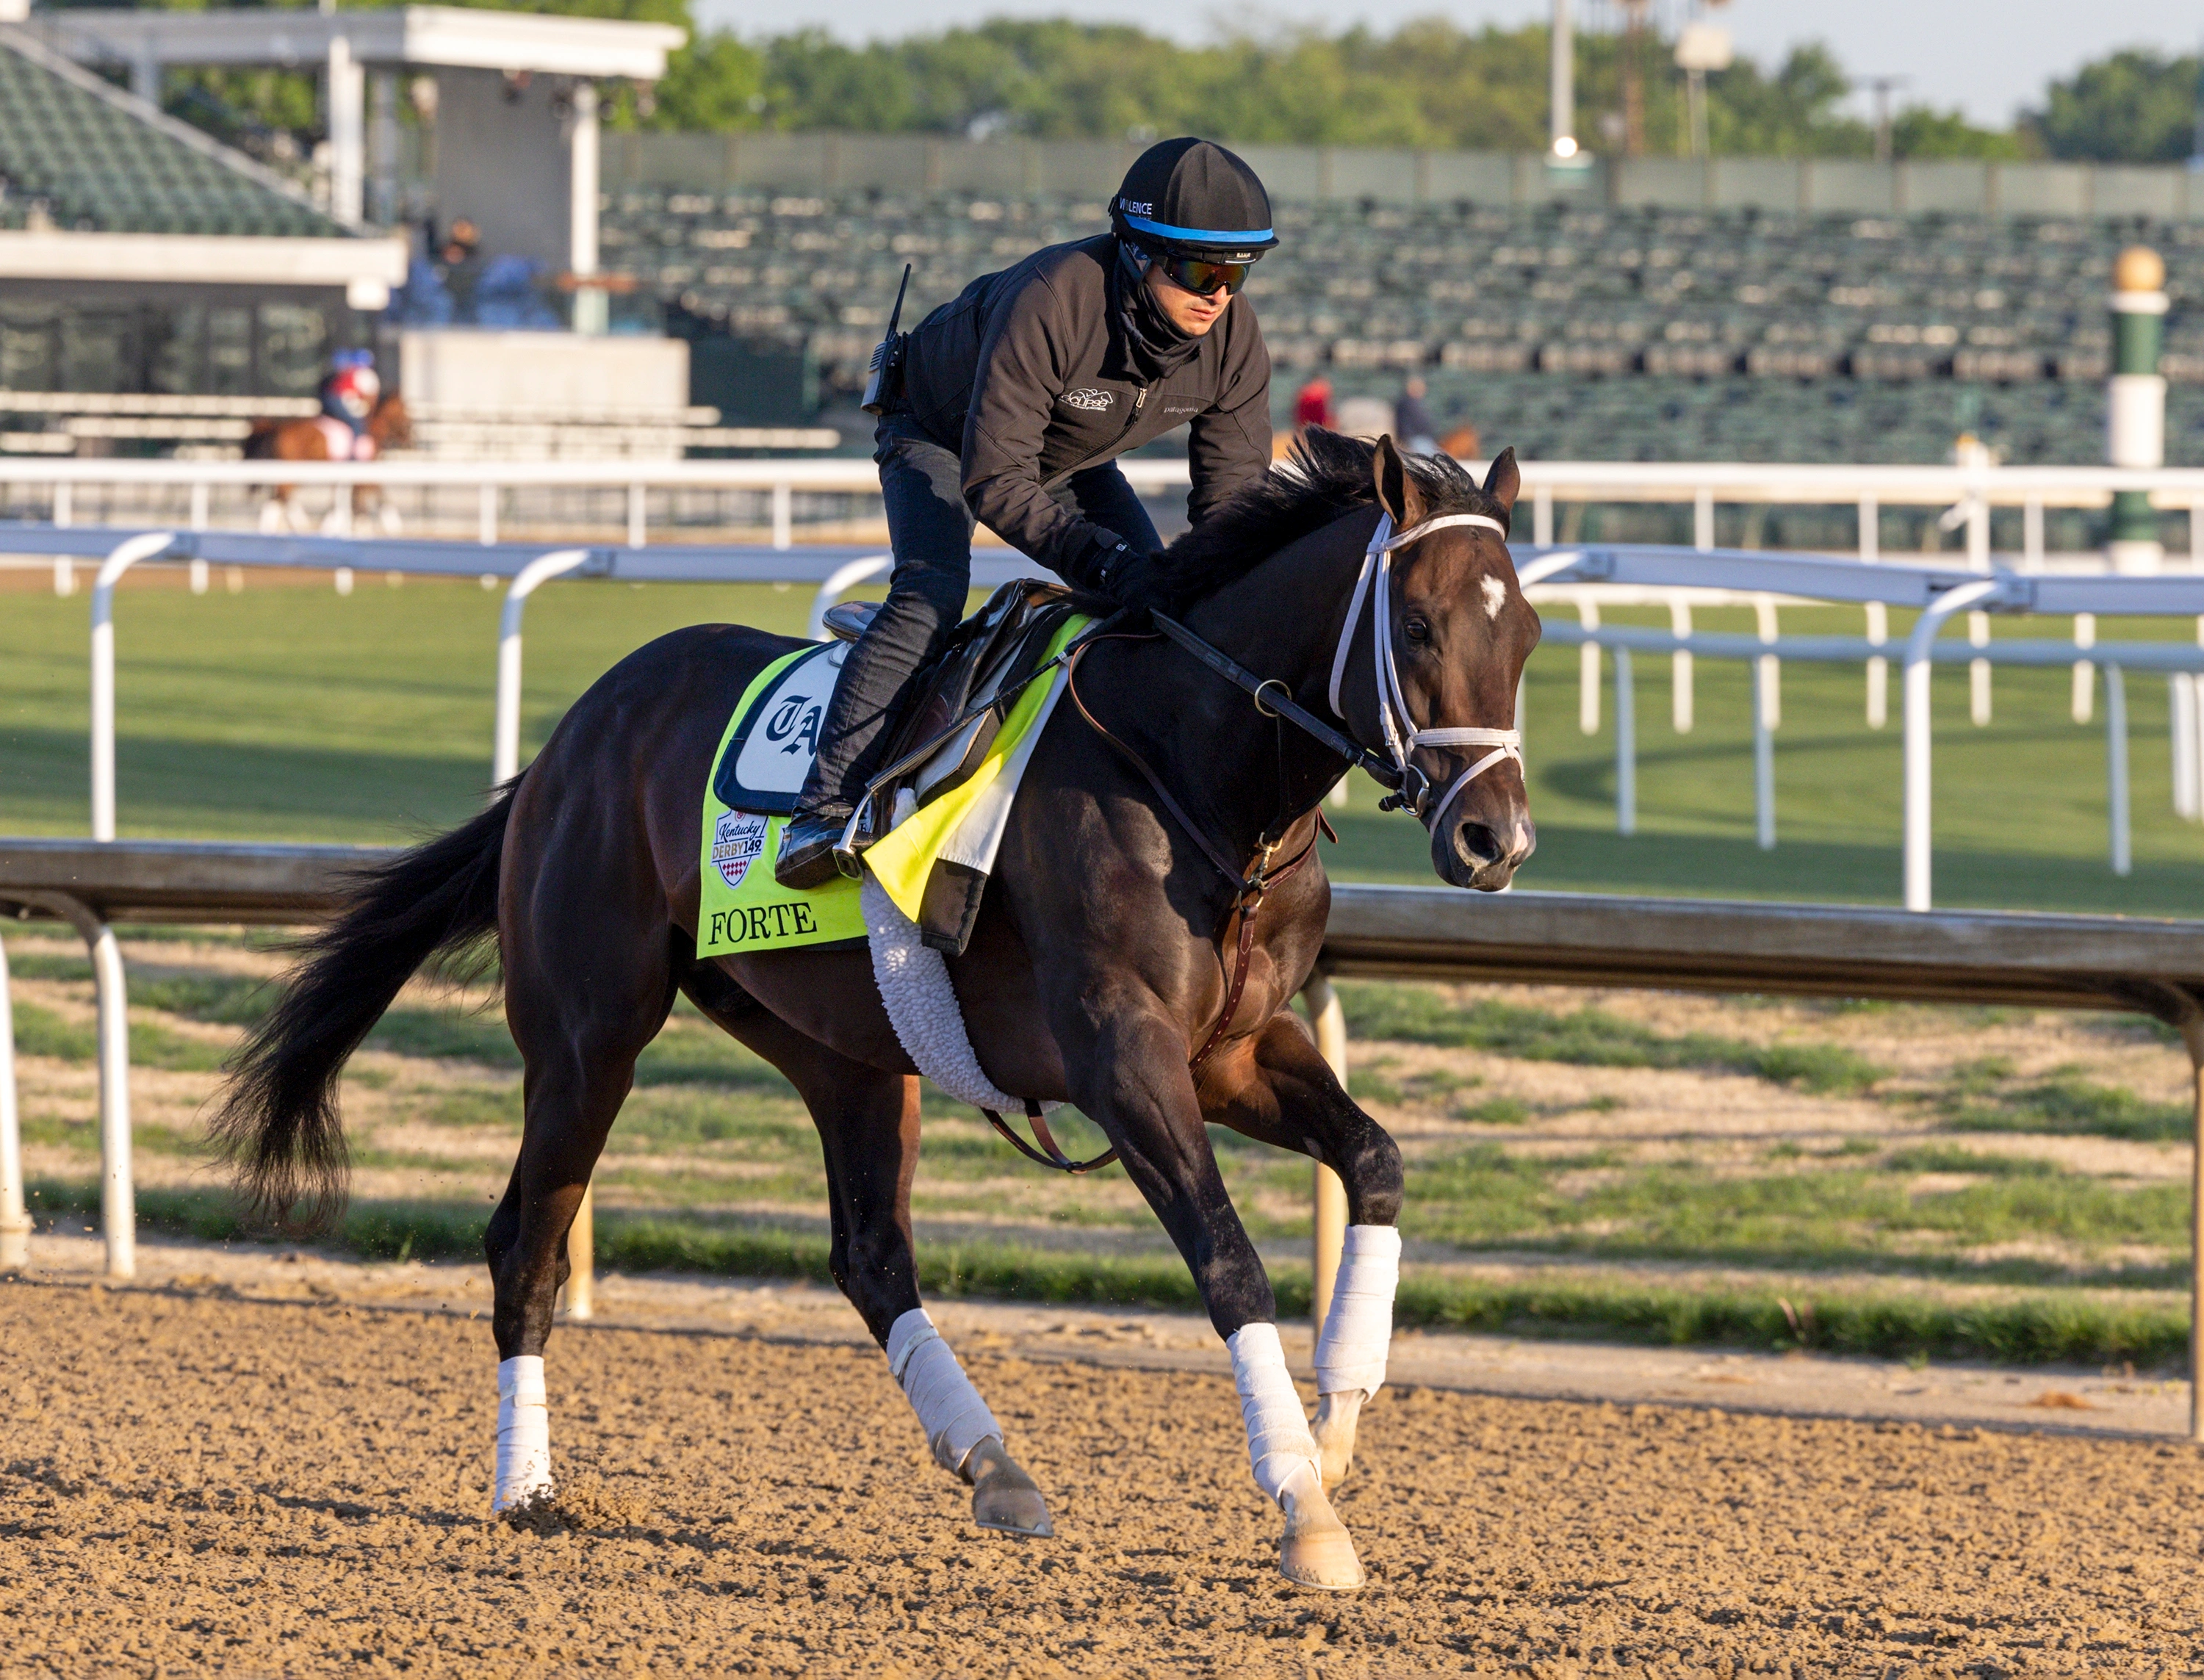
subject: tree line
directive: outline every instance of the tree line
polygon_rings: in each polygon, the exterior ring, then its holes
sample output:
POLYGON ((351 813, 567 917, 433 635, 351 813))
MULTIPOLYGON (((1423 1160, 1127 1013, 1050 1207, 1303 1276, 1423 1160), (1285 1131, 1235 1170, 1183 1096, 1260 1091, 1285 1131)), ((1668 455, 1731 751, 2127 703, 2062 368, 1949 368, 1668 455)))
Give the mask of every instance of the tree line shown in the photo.
MULTIPOLYGON (((852 46, 815 30, 754 37, 696 30, 688 0, 529 0, 518 9, 679 23, 692 33, 655 88, 625 90, 607 104, 613 126, 680 131, 838 131, 1122 140, 1195 131, 1227 141, 1538 151, 1546 142, 1547 30, 1541 25, 1468 31, 1434 16, 1393 30, 1271 27, 1188 46, 1125 25, 1006 20, 852 46)), ((2190 155, 2198 125, 2201 59, 2128 50, 2083 65, 2007 129, 1981 127, 1956 112, 1916 104, 1894 113, 1889 141, 1895 157, 2174 163, 2190 155)), ((1707 138, 1716 156, 1865 157, 1875 151, 1873 126, 1845 109, 1853 84, 1825 46, 1804 45, 1771 68, 1745 58, 1707 78, 1707 138)), ((1580 139, 1595 152, 1676 156, 1689 151, 1684 89, 1667 39, 1594 33, 1580 37, 1576 57, 1580 139)), ((276 71, 172 75, 166 101, 178 115, 219 132, 280 131, 310 139, 315 103, 311 76, 276 71)))

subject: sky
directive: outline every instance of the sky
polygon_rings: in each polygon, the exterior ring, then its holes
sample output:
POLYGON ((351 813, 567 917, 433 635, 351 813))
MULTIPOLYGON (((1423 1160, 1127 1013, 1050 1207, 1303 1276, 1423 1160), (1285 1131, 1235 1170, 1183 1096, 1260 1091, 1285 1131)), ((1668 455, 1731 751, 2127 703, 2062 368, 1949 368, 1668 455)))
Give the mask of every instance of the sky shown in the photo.
MULTIPOLYGON (((1766 62, 1778 62, 1792 44, 1818 38, 1828 44, 1852 77, 1905 75, 1898 101, 1961 109, 1978 124, 2006 127, 2021 107, 2040 103, 2047 81, 2118 48, 2144 44, 2184 54, 2204 44, 2204 4, 2196 0, 1734 0, 1711 15, 1730 27, 1740 51, 1766 62)), ((1212 38, 1223 21, 1309 22, 1333 31, 1354 20, 1383 31, 1408 18, 1441 13, 1466 27, 1515 24, 1549 15, 1550 0, 1364 0, 1351 11, 1297 0, 1229 7, 1195 0, 695 0, 700 23, 755 35, 815 26, 851 41, 892 38, 1007 15, 1128 22, 1192 43, 1212 38)), ((1611 0, 1575 0, 1579 20, 1613 13, 1611 0)), ((1662 13, 1682 11, 1684 0, 1660 0, 1662 13)))

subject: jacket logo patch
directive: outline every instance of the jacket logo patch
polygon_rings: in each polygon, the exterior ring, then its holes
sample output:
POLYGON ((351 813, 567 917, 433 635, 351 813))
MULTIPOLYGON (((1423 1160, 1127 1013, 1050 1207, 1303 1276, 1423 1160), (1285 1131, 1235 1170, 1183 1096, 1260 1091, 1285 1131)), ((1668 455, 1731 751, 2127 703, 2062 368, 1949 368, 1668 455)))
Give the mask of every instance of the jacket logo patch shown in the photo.
POLYGON ((1113 405, 1114 397, 1112 393, 1091 387, 1082 387, 1065 393, 1061 399, 1065 405, 1082 411, 1097 412, 1106 411, 1113 405))

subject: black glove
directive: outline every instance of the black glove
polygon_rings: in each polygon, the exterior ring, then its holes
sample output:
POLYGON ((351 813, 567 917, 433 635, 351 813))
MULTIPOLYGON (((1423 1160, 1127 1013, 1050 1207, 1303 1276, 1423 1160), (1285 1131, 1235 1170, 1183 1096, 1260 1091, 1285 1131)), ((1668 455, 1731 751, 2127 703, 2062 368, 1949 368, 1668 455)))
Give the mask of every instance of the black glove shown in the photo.
POLYGON ((1161 553, 1138 550, 1121 540, 1103 551, 1092 571, 1093 587, 1127 606, 1163 606, 1168 605, 1166 583, 1167 570, 1161 553))

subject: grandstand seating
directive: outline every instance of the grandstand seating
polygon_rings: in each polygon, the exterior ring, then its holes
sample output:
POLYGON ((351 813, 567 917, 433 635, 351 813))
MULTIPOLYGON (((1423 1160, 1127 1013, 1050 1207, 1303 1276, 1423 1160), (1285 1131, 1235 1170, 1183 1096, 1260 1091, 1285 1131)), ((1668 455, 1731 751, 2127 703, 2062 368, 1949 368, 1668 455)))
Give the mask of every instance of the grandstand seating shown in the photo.
MULTIPOLYGON (((2169 459, 2204 464, 2204 226, 2139 221, 1798 216, 1748 212, 1333 204, 1279 205, 1281 245, 1250 284, 1277 364, 1282 417, 1300 380, 1322 368, 1340 394, 1390 394, 1411 369, 1427 379, 1433 410, 1549 458, 1937 460, 1970 429, 2013 462, 2100 460, 2110 340, 2106 299, 2112 255, 2138 240, 2155 245, 2169 262, 2169 459)), ((921 311, 1039 245, 1103 230, 1100 203, 870 192, 829 196, 623 190, 611 198, 602 230, 606 259, 680 308, 745 336, 809 346, 829 388, 856 388, 905 261, 915 263, 911 302, 921 311)))
POLYGON ((74 66, 39 61, 27 44, 0 39, 0 229, 41 228, 121 233, 336 237, 345 231, 309 204, 245 172, 208 146, 151 121, 122 96, 74 66))

